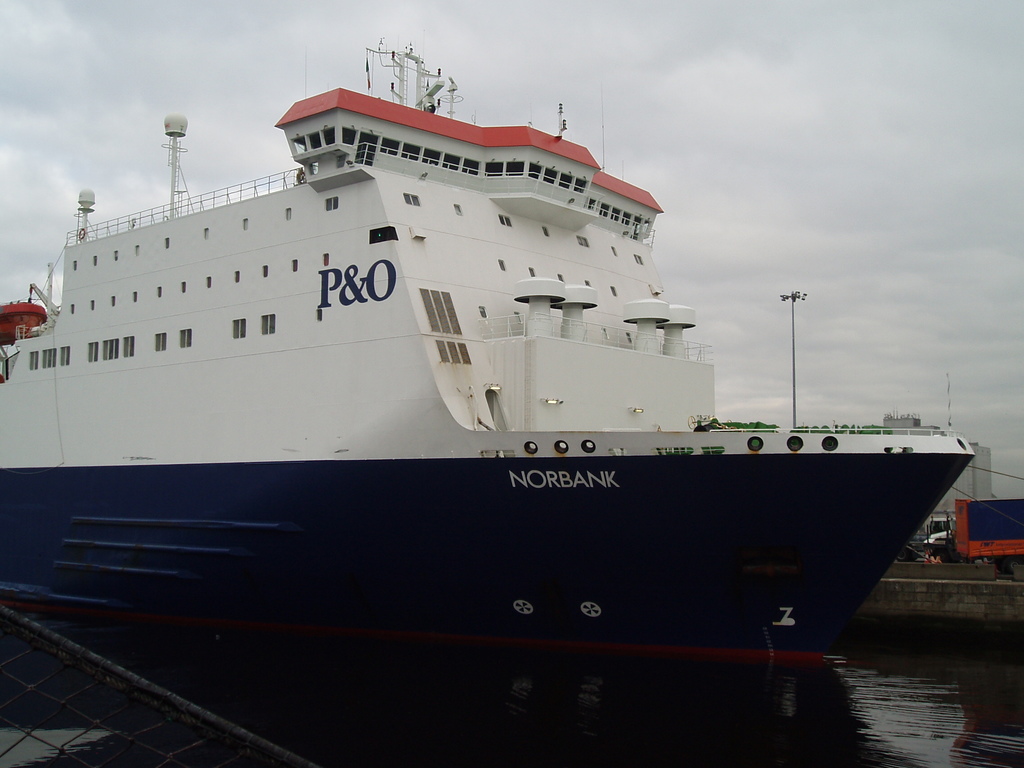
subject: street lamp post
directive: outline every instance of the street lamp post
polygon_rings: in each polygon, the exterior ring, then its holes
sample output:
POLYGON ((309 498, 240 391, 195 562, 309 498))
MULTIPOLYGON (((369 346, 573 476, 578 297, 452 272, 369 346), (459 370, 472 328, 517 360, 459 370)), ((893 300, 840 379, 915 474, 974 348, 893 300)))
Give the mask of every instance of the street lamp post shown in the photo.
POLYGON ((792 414, 793 428, 795 429, 797 425, 797 401, 796 378, 795 347, 795 305, 797 300, 805 300, 807 295, 798 291, 794 291, 787 295, 781 295, 781 300, 791 302, 791 328, 792 350, 792 414))

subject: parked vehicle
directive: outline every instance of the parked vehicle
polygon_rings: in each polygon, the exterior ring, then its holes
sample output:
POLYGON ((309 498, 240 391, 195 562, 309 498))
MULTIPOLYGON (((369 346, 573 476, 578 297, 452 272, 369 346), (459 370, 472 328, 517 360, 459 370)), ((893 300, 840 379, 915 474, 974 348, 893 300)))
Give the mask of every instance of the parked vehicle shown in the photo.
POLYGON ((962 559, 972 561, 982 558, 992 558, 998 571, 1012 575, 1017 568, 1024 568, 1024 499, 1010 499, 968 500, 958 499, 955 503, 956 507, 955 530, 955 545, 949 548, 962 559))
MULTIPOLYGON (((949 535, 954 523, 954 517, 949 512, 933 512, 922 525, 916 534, 910 540, 901 555, 905 555, 907 549, 912 549, 918 553, 920 559, 931 559, 943 562, 958 562, 959 558, 955 550, 955 546, 949 540, 949 535)), ((905 561, 913 561, 914 558, 906 557, 905 561)))

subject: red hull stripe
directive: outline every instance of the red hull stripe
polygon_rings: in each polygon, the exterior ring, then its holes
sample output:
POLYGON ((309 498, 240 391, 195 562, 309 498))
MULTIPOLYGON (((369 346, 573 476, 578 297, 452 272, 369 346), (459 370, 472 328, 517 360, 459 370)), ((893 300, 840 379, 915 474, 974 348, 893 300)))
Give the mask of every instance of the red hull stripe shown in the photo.
POLYGON ((220 627, 311 636, 334 636, 359 637, 393 641, 500 647, 520 647, 551 651, 665 658, 677 658, 746 663, 775 663, 796 666, 818 666, 824 663, 824 654, 812 652, 759 650, 738 648, 712 648, 532 639, 458 635, 426 632, 397 631, 299 625, 168 616, 149 614, 127 614, 118 611, 60 607, 56 608, 39 604, 0 600, 0 604, 24 612, 75 614, 133 622, 194 626, 220 627))

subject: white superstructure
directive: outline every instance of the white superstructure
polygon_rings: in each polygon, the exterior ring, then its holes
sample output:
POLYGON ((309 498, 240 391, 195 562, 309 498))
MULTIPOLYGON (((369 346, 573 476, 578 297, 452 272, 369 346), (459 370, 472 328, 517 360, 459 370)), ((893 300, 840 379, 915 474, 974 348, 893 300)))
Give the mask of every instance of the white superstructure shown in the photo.
MULTIPOLYGON (((587 149, 531 128, 483 128, 387 101, 338 90, 300 101, 280 120, 298 169, 190 200, 177 186, 177 149, 187 121, 172 113, 164 123, 172 144, 172 202, 161 208, 93 224, 94 195, 82 193, 81 226, 68 236, 60 319, 10 349, 3 394, 5 413, 31 414, 31 421, 8 418, 0 429, 21 432, 17 460, 5 455, 4 466, 106 465, 137 462, 188 463, 470 455, 519 449, 523 441, 499 437, 509 431, 621 431, 625 433, 688 430, 691 417, 714 412, 712 369, 705 348, 682 337, 695 324, 693 309, 667 303, 649 253, 653 222, 660 209, 649 194, 601 172, 587 149)), ((428 103, 432 82, 418 68, 416 102, 428 103)))

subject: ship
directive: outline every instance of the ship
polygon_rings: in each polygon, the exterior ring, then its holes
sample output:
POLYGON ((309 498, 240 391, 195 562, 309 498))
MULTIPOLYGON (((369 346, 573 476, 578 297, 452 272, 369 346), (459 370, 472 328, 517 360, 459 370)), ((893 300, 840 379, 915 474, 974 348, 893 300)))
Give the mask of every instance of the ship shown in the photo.
POLYGON ((95 192, 85 188, 63 249, 59 303, 51 279, 0 313, 0 603, 33 611, 75 612, 126 619, 590 651, 803 661, 820 658, 973 454, 963 435, 941 430, 770 427, 717 421, 710 347, 693 339, 697 310, 667 297, 652 256, 656 217, 664 213, 651 193, 604 171, 588 149, 567 139, 563 115, 554 134, 527 125, 487 127, 455 118, 458 86, 411 51, 367 51, 395 79, 387 98, 340 88, 294 102, 277 124, 292 155, 287 170, 210 193, 191 195, 182 183, 181 152, 189 121, 175 112, 164 120, 171 178, 168 203, 99 222, 95 192))

